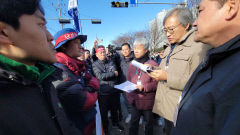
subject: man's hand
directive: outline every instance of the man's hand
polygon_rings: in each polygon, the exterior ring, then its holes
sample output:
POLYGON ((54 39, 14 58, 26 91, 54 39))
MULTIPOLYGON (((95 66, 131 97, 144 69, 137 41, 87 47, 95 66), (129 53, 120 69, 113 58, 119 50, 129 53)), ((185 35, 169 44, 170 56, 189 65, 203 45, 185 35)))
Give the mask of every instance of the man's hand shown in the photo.
POLYGON ((149 67, 151 69, 152 69, 152 65, 148 64, 143 64, 149 67))
POLYGON ((117 77, 118 75, 118 71, 114 71, 115 76, 117 77))
POLYGON ((167 72, 163 70, 153 70, 152 72, 148 73, 149 76, 159 81, 167 80, 167 72))
POLYGON ((97 40, 95 40, 94 43, 93 48, 95 48, 98 44, 97 40))
POLYGON ((138 85, 136 86, 139 91, 143 91, 143 85, 138 85))

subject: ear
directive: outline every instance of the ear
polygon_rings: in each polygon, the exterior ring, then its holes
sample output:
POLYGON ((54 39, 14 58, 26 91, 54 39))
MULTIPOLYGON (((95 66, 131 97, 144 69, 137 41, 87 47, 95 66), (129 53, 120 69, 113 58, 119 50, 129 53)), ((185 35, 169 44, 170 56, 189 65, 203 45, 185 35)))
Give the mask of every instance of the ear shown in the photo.
POLYGON ((8 32, 7 28, 8 28, 7 24, 6 24, 2 22, 0 22, 0 44, 12 44, 12 42, 9 38, 8 34, 7 30, 8 32))
POLYGON ((185 27, 185 30, 188 31, 190 26, 189 22, 185 27))
POLYGON ((224 5, 227 10, 227 16, 225 18, 226 20, 230 20, 234 18, 237 14, 239 10, 239 5, 240 3, 239 2, 240 0, 227 0, 227 1, 224 5))
POLYGON ((147 47, 145 50, 145 53, 149 52, 148 51, 147 47))

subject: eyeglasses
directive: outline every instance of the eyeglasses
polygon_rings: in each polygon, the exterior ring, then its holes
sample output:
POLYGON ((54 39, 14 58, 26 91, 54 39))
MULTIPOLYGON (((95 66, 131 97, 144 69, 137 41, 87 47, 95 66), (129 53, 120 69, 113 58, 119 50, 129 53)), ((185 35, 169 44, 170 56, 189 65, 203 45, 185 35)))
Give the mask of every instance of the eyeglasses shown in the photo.
POLYGON ((102 55, 105 55, 106 53, 106 51, 99 51, 98 53, 102 55))
POLYGON ((170 32, 168 33, 172 34, 174 33, 174 29, 176 29, 180 24, 181 26, 180 22, 179 24, 175 26, 171 26, 167 28, 165 28, 163 29, 165 33, 170 32))

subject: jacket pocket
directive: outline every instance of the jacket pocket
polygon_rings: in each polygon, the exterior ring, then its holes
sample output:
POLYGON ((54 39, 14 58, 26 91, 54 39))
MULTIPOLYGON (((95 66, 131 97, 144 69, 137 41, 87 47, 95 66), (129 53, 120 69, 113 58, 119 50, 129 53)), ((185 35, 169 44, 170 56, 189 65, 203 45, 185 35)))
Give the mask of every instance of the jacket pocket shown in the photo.
POLYGON ((190 63, 189 59, 190 61, 190 56, 188 55, 174 55, 170 61, 168 68, 168 72, 171 72, 172 75, 177 74, 175 75, 180 75, 180 76, 186 73, 189 74, 190 63))
POLYGON ((172 56, 172 59, 179 60, 183 60, 188 61, 190 57, 189 55, 176 55, 172 56))

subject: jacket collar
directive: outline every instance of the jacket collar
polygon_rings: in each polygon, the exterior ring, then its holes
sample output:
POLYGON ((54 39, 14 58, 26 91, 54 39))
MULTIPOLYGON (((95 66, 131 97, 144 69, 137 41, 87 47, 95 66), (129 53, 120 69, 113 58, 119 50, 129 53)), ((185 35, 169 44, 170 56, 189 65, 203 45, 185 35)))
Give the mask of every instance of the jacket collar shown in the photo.
POLYGON ((109 59, 108 61, 107 58, 104 60, 99 60, 98 58, 98 63, 104 64, 108 63, 109 59))
MULTIPOLYGON (((192 29, 186 33, 181 39, 178 43, 175 44, 175 47, 173 51, 170 56, 171 56, 183 50, 185 46, 186 47, 190 47, 192 44, 192 40, 187 40, 191 35, 194 36, 191 34, 194 34, 194 29, 192 29)), ((167 50, 166 48, 166 52, 170 52, 171 45, 168 45, 167 50)), ((166 57, 168 54, 169 53, 164 53, 163 57, 166 57)))
POLYGON ((191 34, 196 30, 194 29, 189 30, 183 37, 182 37, 178 43, 175 44, 177 45, 181 45, 182 44, 185 46, 192 46, 190 45, 192 44, 188 43, 186 41, 191 34), (187 43, 183 44, 185 41, 187 43))
POLYGON ((49 78, 55 70, 56 69, 55 67, 51 65, 37 64, 36 67, 37 65, 40 71, 40 74, 37 80, 33 80, 27 77, 23 74, 22 74, 19 72, 15 71, 11 71, 7 69, 0 63, 0 78, 4 78, 5 79, 9 82, 10 81, 21 84, 25 85, 29 85, 34 83, 36 84, 40 84, 47 78, 49 78))
POLYGON ((209 55, 216 54, 224 53, 227 52, 240 48, 240 34, 236 36, 232 39, 220 46, 216 48, 214 48, 210 50, 209 49, 209 53, 208 51, 209 55))
MULTIPOLYGON (((2 55, 0 55, 0 67, 2 68, 1 71, 4 75, 1 77, 6 77, 10 79, 11 80, 20 81, 20 82, 25 80, 31 80, 31 81, 36 83, 37 84, 41 84, 41 82, 51 74, 55 69, 52 65, 44 64, 39 62, 34 65, 36 66, 30 66, 16 61, 6 57, 2 55), (24 79, 25 78, 27 79, 24 79)), ((25 81, 27 82, 29 81, 25 81)))
POLYGON ((205 59, 197 68, 192 75, 185 87, 183 91, 182 100, 179 106, 179 109, 182 109, 181 108, 191 95, 204 83, 212 78, 212 66, 232 54, 236 51, 239 51, 240 45, 240 35, 238 35, 232 39, 231 40, 216 48, 214 48, 208 51, 207 57, 205 59), (204 79, 203 77, 199 77, 199 73, 204 70, 206 70, 206 72, 202 72, 202 74, 200 75, 204 75, 204 79), (193 86, 194 81, 195 83, 196 78, 198 78, 198 84, 196 84, 193 86), (192 89, 191 90, 191 91, 188 90, 192 89))

